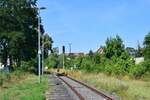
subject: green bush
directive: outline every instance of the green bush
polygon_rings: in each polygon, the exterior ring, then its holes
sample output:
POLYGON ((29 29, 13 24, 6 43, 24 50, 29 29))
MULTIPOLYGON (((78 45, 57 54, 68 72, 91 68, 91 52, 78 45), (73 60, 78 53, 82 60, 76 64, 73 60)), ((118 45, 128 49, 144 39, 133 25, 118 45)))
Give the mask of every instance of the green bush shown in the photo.
POLYGON ((88 72, 104 72, 109 75, 115 75, 119 76, 128 75, 130 67, 134 66, 135 64, 133 58, 129 56, 126 52, 123 52, 120 57, 116 56, 111 57, 113 58, 108 58, 104 56, 96 54, 91 57, 89 55, 82 57, 76 57, 74 61, 74 62, 79 68, 80 69, 84 70, 88 72))
POLYGON ((22 62, 21 67, 20 66, 19 70, 28 71, 32 71, 36 68, 34 67, 37 67, 37 59, 33 59, 30 61, 26 62, 22 62))
POLYGON ((150 75, 150 61, 145 61, 141 63, 130 68, 130 76, 136 78, 140 78, 145 76, 150 75))
MULTIPOLYGON (((135 66, 135 62, 134 59, 125 52, 123 52, 120 57, 116 56, 111 57, 113 58, 108 58, 104 56, 96 55, 96 58, 94 54, 93 57, 92 57, 91 57, 87 55, 82 57, 75 57, 72 61, 71 63, 76 65, 78 69, 87 71, 88 72, 103 72, 109 75, 120 76, 118 77, 126 75, 137 78, 146 77, 150 74, 150 61, 146 61, 140 64, 136 65, 135 66)), ((66 64, 71 65, 67 63, 70 63, 68 62, 66 63, 66 64)))
POLYGON ((53 54, 52 54, 46 59, 45 64, 48 68, 57 68, 58 66, 58 59, 57 55, 53 54))
POLYGON ((17 69, 13 72, 9 73, 4 72, 0 72, 0 86, 4 86, 2 85, 6 82, 12 81, 10 80, 14 79, 12 80, 16 79, 19 79, 23 76, 25 75, 25 71, 21 70, 23 69, 19 70, 21 69, 17 69))
POLYGON ((17 70, 13 72, 13 73, 18 80, 24 73, 24 71, 22 70, 17 70))

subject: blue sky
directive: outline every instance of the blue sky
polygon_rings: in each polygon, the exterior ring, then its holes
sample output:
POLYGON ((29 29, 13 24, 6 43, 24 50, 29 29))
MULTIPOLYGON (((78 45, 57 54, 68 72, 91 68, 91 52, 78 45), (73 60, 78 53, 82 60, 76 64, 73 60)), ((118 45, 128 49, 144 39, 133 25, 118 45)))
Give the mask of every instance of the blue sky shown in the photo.
POLYGON ((145 36, 149 31, 150 33, 150 0, 38 0, 38 6, 41 7, 46 7, 47 9, 43 11, 41 11, 42 21, 44 25, 45 31, 53 38, 54 42, 53 46, 61 48, 62 45, 65 45, 68 52, 68 43, 72 43, 72 52, 87 52, 90 50, 96 51, 100 46, 100 45, 104 45, 107 38, 108 37, 112 36, 112 37, 118 34, 124 40, 124 44, 127 46, 133 47, 137 47, 137 41, 139 40, 142 45, 145 36))

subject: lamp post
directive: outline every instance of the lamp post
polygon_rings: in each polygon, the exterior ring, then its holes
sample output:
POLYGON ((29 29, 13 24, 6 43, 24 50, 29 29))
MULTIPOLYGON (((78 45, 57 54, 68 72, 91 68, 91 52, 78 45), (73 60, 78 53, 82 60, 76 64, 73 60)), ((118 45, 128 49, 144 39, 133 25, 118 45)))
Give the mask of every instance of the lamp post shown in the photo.
POLYGON ((44 73, 44 34, 43 32, 42 41, 42 76, 44 73))
POLYGON ((43 7, 40 7, 42 8, 37 8, 38 12, 38 73, 39 79, 39 83, 41 83, 41 38, 40 40, 41 36, 41 32, 40 27, 41 23, 40 10, 43 10, 47 8, 43 7))

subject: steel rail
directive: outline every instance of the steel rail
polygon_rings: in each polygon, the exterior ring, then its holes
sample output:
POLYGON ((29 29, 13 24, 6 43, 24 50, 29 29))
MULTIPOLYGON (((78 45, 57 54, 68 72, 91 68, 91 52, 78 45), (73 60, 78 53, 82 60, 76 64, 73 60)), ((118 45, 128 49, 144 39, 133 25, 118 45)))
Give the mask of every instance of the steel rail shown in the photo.
POLYGON ((84 86, 88 88, 92 91, 99 95, 100 95, 106 99, 104 100, 116 100, 114 98, 107 95, 91 87, 86 84, 79 81, 68 76, 64 76, 66 77, 84 86))
POLYGON ((69 88, 77 95, 80 100, 85 100, 85 98, 79 93, 73 88, 75 87, 73 87, 65 81, 65 80, 58 76, 59 79, 63 81, 66 85, 68 85, 69 88))

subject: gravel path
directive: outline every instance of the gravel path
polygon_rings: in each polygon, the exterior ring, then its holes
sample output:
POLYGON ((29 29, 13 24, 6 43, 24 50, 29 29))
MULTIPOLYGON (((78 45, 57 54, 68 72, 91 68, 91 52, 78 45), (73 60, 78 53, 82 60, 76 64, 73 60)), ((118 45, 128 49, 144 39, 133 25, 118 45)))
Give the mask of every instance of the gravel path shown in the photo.
POLYGON ((76 95, 72 93, 70 89, 69 91, 69 88, 59 79, 55 76, 54 75, 50 75, 49 78, 49 83, 50 87, 54 88, 51 90, 49 90, 51 91, 46 94, 46 97, 47 95, 46 100, 77 100, 79 99, 75 96, 76 95))

